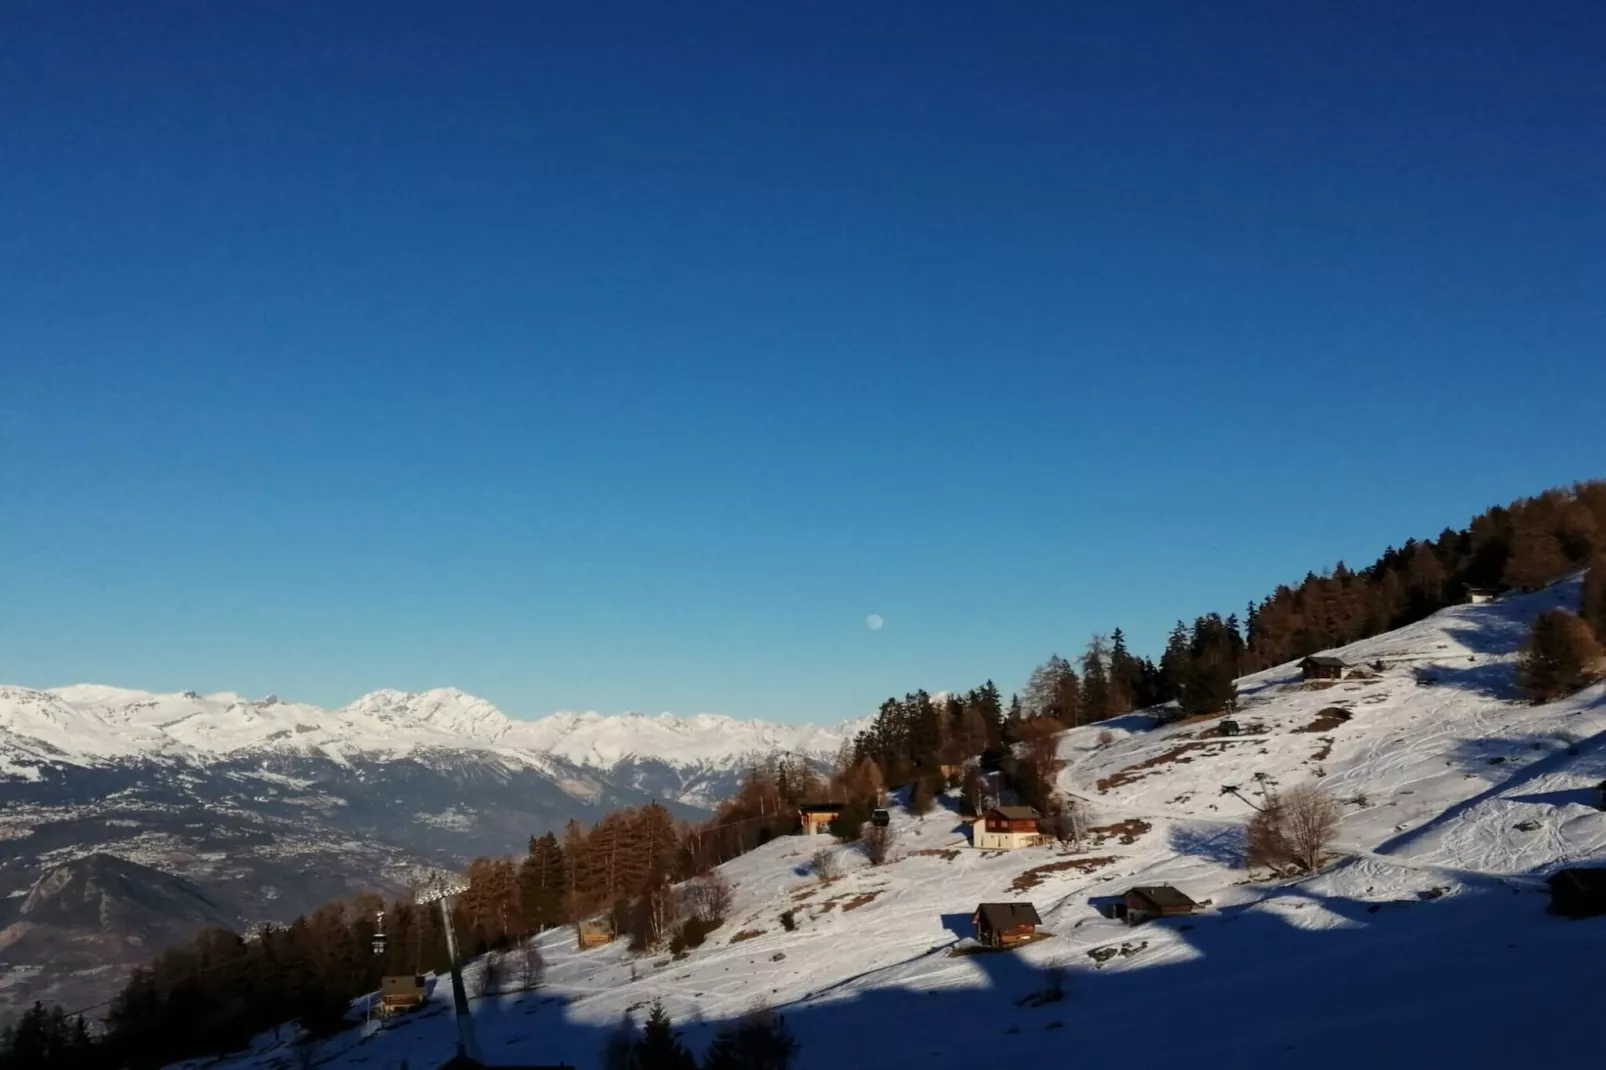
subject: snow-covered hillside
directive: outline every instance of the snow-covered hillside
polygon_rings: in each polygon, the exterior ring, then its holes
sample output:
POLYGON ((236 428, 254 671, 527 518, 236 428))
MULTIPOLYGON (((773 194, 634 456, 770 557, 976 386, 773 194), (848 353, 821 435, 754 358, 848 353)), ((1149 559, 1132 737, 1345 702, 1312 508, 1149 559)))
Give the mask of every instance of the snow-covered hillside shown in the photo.
MULTIPOLYGON (((1158 726, 1142 715, 1064 734, 1062 789, 1086 801, 1098 831, 1074 854, 1047 846, 1009 853, 972 851, 951 808, 920 818, 898 810, 896 860, 870 868, 853 847, 837 847, 846 875, 822 885, 805 864, 822 841, 788 837, 724 866, 737 894, 730 920, 686 959, 634 958, 619 944, 580 953, 567 931, 538 938, 549 967, 543 989, 475 1000, 476 1026, 487 1063, 548 1062, 594 1067, 608 1031, 659 998, 699 1051, 719 1024, 763 1001, 781 1012, 802 1043, 801 1067, 849 1070, 911 1064, 935 1070, 1011 1065, 1399 1067, 1532 1065, 1593 1051, 1592 1008, 1606 918, 1574 922, 1547 916, 1542 876, 1563 863, 1606 860, 1606 814, 1593 809, 1591 788, 1606 776, 1606 686, 1539 708, 1515 702, 1510 661, 1531 616, 1578 596, 1575 582, 1531 596, 1447 610, 1421 623, 1338 651, 1353 664, 1382 663, 1374 678, 1305 685, 1290 665, 1241 680, 1240 736, 1217 736, 1215 719, 1158 726), (1240 865, 1246 807, 1221 787, 1253 785, 1260 773, 1287 787, 1312 779, 1342 803, 1341 861, 1301 881, 1255 880, 1240 865), (965 954, 971 913, 980 901, 1032 901, 1052 937, 1009 954, 965 954), (1200 915, 1131 927, 1101 915, 1099 904, 1132 885, 1172 883, 1208 906, 1200 915), (1046 999, 1049 967, 1065 967, 1064 999, 1046 999)), ((438 986, 430 1010, 327 1040, 316 1057, 327 1070, 438 1065, 454 1045, 447 986, 438 986)), ((287 1053, 265 1037, 257 1049, 213 1065, 264 1070, 287 1053)))

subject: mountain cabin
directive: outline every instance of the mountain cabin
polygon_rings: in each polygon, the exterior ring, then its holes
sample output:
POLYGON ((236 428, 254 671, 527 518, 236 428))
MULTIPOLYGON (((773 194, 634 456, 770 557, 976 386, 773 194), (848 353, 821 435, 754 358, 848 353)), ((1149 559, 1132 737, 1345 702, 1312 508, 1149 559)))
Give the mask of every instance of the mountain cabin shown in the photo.
POLYGON ((1551 894, 1550 912, 1572 918, 1590 917, 1606 914, 1606 868, 1570 868, 1557 871, 1547 878, 1551 894))
POLYGON ((1006 903, 985 903, 978 905, 973 918, 976 940, 987 947, 1010 947, 1033 939, 1041 920, 1033 904, 1022 902, 1006 903))
POLYGON ((1327 655, 1311 655, 1302 660, 1299 665, 1304 680, 1340 680, 1347 666, 1341 658, 1327 655))
POLYGON ((1128 925, 1135 925, 1154 918, 1187 915, 1195 912, 1199 905, 1186 895, 1173 887, 1167 885, 1134 887, 1123 894, 1124 915, 1128 925))
POLYGON ((578 924, 578 945, 583 950, 610 943, 617 937, 613 917, 605 915, 581 920, 578 924))
POLYGON ((801 834, 808 835, 828 834, 830 823, 840 816, 847 804, 841 802, 826 802, 824 803, 807 803, 799 805, 798 810, 801 834))
POLYGON ((1468 604, 1482 604, 1494 601, 1498 596, 1499 592, 1495 588, 1477 587, 1469 587, 1466 591, 1468 604))
POLYGON ((1041 815, 1034 808, 1027 806, 994 806, 971 824, 973 846, 979 849, 994 850, 1010 850, 1045 844, 1051 839, 1040 827, 1041 815))
POLYGON ((383 1018, 408 1011, 423 1004, 426 994, 425 976, 420 975, 382 976, 376 1013, 383 1018))

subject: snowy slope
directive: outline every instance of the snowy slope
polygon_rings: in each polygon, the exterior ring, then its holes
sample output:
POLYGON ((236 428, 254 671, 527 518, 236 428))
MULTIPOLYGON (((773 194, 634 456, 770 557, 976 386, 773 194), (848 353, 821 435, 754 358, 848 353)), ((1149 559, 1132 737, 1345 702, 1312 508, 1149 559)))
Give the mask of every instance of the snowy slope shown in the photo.
MULTIPOLYGON (((1513 701, 1510 660, 1528 619, 1543 608, 1577 599, 1576 582, 1528 597, 1457 609, 1340 651, 1351 662, 1383 662, 1378 678, 1307 689, 1291 665, 1242 680, 1241 738, 1212 737, 1213 720, 1156 727, 1143 715, 1064 734, 1062 788, 1086 800, 1103 831, 1074 855, 1048 847, 1010 853, 971 851, 950 811, 919 819, 898 811, 899 858, 883 868, 866 867, 853 848, 836 847, 849 872, 825 887, 808 875, 804 860, 820 842, 790 837, 724 866, 737 891, 731 920, 685 960, 634 959, 619 945, 579 953, 567 931, 538 938, 549 965, 544 989, 476 1000, 476 1023, 488 1062, 536 1061, 595 1066, 608 1030, 661 998, 695 1050, 705 1047, 716 1026, 763 1000, 783 1013, 803 1044, 801 1067, 852 1070, 913 1061, 926 1068, 1069 1064, 1419 1067, 1430 1060, 1468 1066, 1526 1065, 1594 1050, 1590 1007, 1606 918, 1573 923, 1546 916, 1542 875, 1567 861, 1606 861, 1606 815, 1591 808, 1589 788, 1606 776, 1606 686, 1539 708, 1513 701), (1254 879, 1238 866, 1246 808, 1220 787, 1251 784, 1263 772, 1287 787, 1313 778, 1343 802, 1342 860, 1313 877, 1285 883, 1254 879), (1053 937, 1011 954, 959 954, 977 902, 1031 900, 1053 937), (1210 907, 1200 916, 1129 928, 1094 909, 1101 898, 1140 883, 1173 883, 1210 907), (1049 965, 1067 968, 1064 1001, 1036 1004, 1049 965), (1353 715, 1329 729, 1306 732, 1321 710, 1338 704, 1353 715)), ((317 1056, 329 1070, 443 1062, 453 1048, 444 984, 428 1013, 330 1039, 317 1056)), ((265 1038, 260 1047, 219 1065, 264 1070, 285 1053, 265 1038)))

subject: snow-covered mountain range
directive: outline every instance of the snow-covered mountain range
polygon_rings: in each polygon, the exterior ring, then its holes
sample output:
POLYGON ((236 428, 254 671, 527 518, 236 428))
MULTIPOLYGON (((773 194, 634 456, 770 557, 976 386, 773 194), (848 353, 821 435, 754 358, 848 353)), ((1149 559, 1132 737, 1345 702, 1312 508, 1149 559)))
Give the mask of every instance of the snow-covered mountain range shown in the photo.
POLYGON ((537 721, 515 721, 484 700, 456 690, 376 691, 338 709, 235 694, 161 694, 97 685, 77 685, 49 690, 0 686, 0 1012, 38 997, 73 1002, 98 997, 115 957, 93 962, 96 948, 121 954, 131 945, 122 932, 85 933, 70 968, 37 938, 37 925, 20 911, 48 874, 93 855, 127 861, 132 873, 177 878, 208 896, 221 915, 252 921, 285 920, 327 901, 367 889, 397 894, 428 866, 461 867, 471 857, 521 852, 530 836, 657 799, 681 817, 696 818, 733 793, 748 768, 785 752, 824 764, 855 727, 789 726, 714 716, 559 714, 537 721))
MULTIPOLYGON (((207 761, 256 755, 318 757, 334 761, 399 759, 443 750, 491 755, 514 764, 554 773, 568 766, 601 772, 649 761, 688 770, 740 769, 773 755, 787 753, 820 760, 832 758, 855 726, 788 725, 711 715, 559 713, 537 721, 515 721, 484 700, 449 687, 414 693, 379 689, 333 711, 276 698, 249 699, 233 692, 160 694, 98 685, 76 685, 49 690, 0 686, 0 775, 36 779, 49 768, 94 766, 132 759, 207 761)), ((670 791, 670 798, 695 805, 718 801, 704 794, 670 791)))

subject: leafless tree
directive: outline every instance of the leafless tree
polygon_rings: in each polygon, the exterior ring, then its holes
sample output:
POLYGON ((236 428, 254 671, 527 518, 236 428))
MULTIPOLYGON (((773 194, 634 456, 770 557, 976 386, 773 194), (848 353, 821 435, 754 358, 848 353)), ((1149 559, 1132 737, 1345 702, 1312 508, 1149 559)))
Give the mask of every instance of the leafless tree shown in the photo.
POLYGON ((861 843, 866 856, 873 866, 884 864, 889 858, 896 841, 896 835, 890 826, 876 825, 872 823, 864 825, 861 835, 861 843))
POLYGON ((1059 813, 1043 820, 1050 828, 1058 844, 1065 850, 1075 850, 1080 848, 1087 835, 1088 823, 1086 808, 1073 800, 1067 800, 1059 813))
POLYGON ((1250 868, 1264 867, 1280 875, 1291 861, 1292 854, 1284 830, 1284 815, 1280 806, 1273 800, 1266 806, 1258 809, 1248 822, 1245 864, 1250 868))
POLYGON ((1339 826, 1341 815, 1337 802, 1313 784, 1304 784, 1289 790, 1277 797, 1285 836, 1294 860, 1308 871, 1313 872, 1321 866, 1331 848, 1339 826))
POLYGON ((469 976, 472 990, 469 994, 476 997, 497 995, 501 991, 504 971, 500 953, 490 952, 483 956, 481 969, 476 973, 469 976))
POLYGON ((701 922, 712 925, 727 917, 732 907, 733 893, 728 881, 719 871, 714 871, 687 883, 682 892, 683 902, 687 913, 701 922))
POLYGON ((816 876, 823 881, 834 878, 839 872, 839 864, 836 854, 828 848, 821 848, 812 855, 810 861, 810 867, 816 876))
POLYGON ((527 991, 537 988, 541 983, 544 973, 544 961, 537 944, 534 940, 526 940, 520 948, 518 964, 519 983, 522 990, 527 991))

